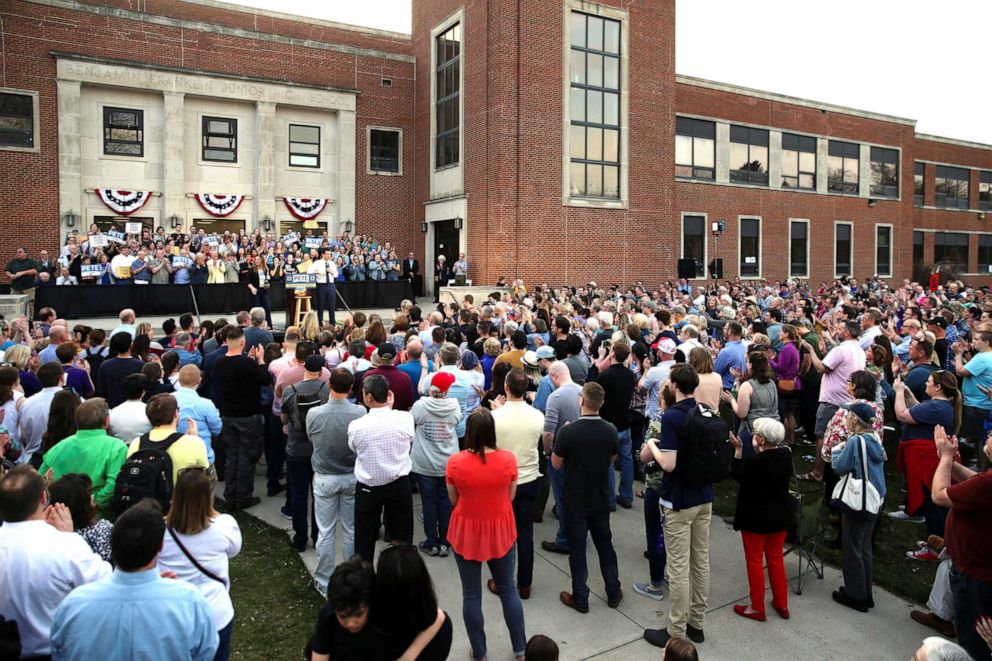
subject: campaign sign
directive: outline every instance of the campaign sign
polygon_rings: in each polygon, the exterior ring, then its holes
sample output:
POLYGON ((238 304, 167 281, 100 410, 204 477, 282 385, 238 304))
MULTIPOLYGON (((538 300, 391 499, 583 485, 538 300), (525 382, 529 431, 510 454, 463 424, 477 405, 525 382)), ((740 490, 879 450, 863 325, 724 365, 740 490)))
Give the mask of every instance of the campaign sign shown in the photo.
POLYGON ((206 244, 212 246, 217 246, 220 242, 219 238, 215 233, 206 237, 205 240, 206 244))
POLYGON ((282 241, 286 244, 294 243, 299 241, 299 238, 296 232, 291 231, 282 237, 282 241))
POLYGON ((174 267, 180 267, 184 266, 188 268, 192 266, 192 260, 187 257, 177 255, 172 261, 174 267))
POLYGON ((106 238, 110 241, 123 244, 125 241, 126 237, 124 233, 117 230, 110 230, 105 233, 106 238))
POLYGON ((90 278, 98 278, 102 276, 103 270, 103 266, 100 264, 85 264, 81 266, 81 276, 83 279, 90 278))
POLYGON ((126 222, 125 225, 126 232, 129 234, 133 234, 140 235, 142 231, 142 222, 126 222))
POLYGON ((93 235, 90 235, 88 239, 90 248, 102 248, 107 247, 108 243, 108 239, 106 235, 102 234, 97 234, 93 235))
POLYGON ((320 249, 323 242, 323 237, 307 237, 305 240, 305 247, 308 249, 320 249))
POLYGON ((316 274, 307 274, 297 273, 295 274, 286 274, 285 288, 289 289, 311 289, 316 287, 316 274))

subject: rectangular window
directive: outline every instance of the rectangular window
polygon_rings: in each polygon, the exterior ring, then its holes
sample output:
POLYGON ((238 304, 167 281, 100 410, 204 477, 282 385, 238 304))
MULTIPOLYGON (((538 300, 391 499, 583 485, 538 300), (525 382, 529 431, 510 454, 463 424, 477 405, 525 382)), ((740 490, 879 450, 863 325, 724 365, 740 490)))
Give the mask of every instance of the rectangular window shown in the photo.
POLYGON ((875 197, 898 198, 899 194, 898 178, 899 168, 899 150, 876 147, 870 147, 870 170, 871 174, 870 195, 875 197))
POLYGON ((461 27, 457 22, 435 38, 435 112, 436 116, 435 159, 435 167, 440 168, 460 163, 460 102, 461 64, 460 60, 461 44, 461 27))
POLYGON ((104 154, 113 155, 136 156, 143 157, 143 110, 118 108, 114 107, 104 107, 103 112, 104 146, 104 154))
POLYGON ((202 160, 237 163, 237 133, 238 123, 237 119, 202 116, 202 160))
POLYGON ((319 126, 289 124, 289 166, 295 167, 320 168, 320 144, 321 130, 319 126))
POLYGON ((934 236, 934 266, 948 266, 952 272, 963 272, 967 270, 968 262, 968 243, 969 235, 965 233, 936 232, 934 236))
POLYGON ((712 181, 715 177, 715 122, 682 117, 676 117, 676 177, 699 179, 712 181))
POLYGON ((34 125, 34 96, 27 94, 20 94, 9 92, 0 92, 0 147, 33 148, 35 144, 34 125))
POLYGON ((682 259, 695 259, 696 265, 696 278, 705 278, 706 260, 706 221, 704 216, 687 215, 682 218, 682 259))
POLYGON ((921 207, 924 205, 925 195, 925 164, 921 162, 914 162, 914 206, 921 207))
POLYGON ((982 171, 980 174, 979 189, 978 208, 985 211, 992 210, 992 172, 986 171, 982 171))
POLYGON ((731 160, 730 178, 731 182, 761 185, 768 185, 768 148, 769 134, 768 130, 731 125, 730 130, 730 138, 731 160))
POLYGON ((913 256, 914 272, 924 264, 924 232, 920 231, 913 231, 913 256))
POLYGON ((400 173, 400 131, 383 129, 369 129, 369 156, 370 170, 375 172, 400 173))
POLYGON ((574 196, 612 198, 620 198, 620 36, 621 22, 578 12, 571 12, 570 75, 570 131, 569 138, 570 160, 570 194, 574 196))
POLYGON ((815 190, 816 184, 816 155, 817 143, 816 138, 786 133, 782 133, 782 178, 781 187, 808 190, 815 190))
POLYGON ((757 218, 741 218, 739 229, 739 257, 740 261, 739 268, 740 277, 760 277, 761 225, 761 220, 757 218))
POLYGON ((935 205, 938 207, 956 209, 969 209, 969 191, 970 169, 937 165, 936 170, 934 189, 935 197, 935 205))
POLYGON ((853 244, 852 240, 853 224, 845 222, 835 222, 835 253, 834 262, 835 277, 848 276, 852 275, 852 262, 853 244))
POLYGON ((992 273, 992 235, 978 235, 978 271, 981 273, 992 273))
POLYGON ((891 277, 892 273, 892 226, 877 225, 876 228, 876 254, 875 273, 880 276, 887 277, 891 277))
POLYGON ((831 140, 828 146, 829 165, 828 172, 828 191, 855 195, 859 194, 860 145, 856 144, 831 140))
POLYGON ((809 225, 808 221, 798 220, 790 221, 789 248, 789 273, 790 277, 808 277, 809 273, 808 264, 808 250, 809 246, 808 239, 809 225))

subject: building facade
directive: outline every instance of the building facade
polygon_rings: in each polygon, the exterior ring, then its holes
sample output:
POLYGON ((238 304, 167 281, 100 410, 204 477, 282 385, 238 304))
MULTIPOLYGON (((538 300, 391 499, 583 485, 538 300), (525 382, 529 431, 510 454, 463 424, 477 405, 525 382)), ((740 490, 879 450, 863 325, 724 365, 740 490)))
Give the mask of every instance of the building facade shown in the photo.
POLYGON ((412 35, 390 33, 198 0, 162 0, 136 9, 128 0, 11 0, 0 7, 3 39, 0 87, 0 209, 6 253, 23 244, 32 252, 61 243, 70 231, 122 222, 99 198, 97 189, 153 192, 151 199, 130 218, 150 225, 286 231, 302 228, 283 198, 325 198, 329 204, 311 229, 373 234, 421 257, 429 280, 436 255, 468 254, 472 280, 489 284, 502 275, 537 282, 657 282, 675 277, 680 258, 702 279, 720 262, 723 277, 828 280, 845 275, 919 279, 938 263, 972 281, 986 281, 992 268, 992 147, 915 133, 915 121, 677 75, 675 71, 675 1, 632 3, 615 0, 413 0, 412 35), (204 211, 194 194, 245 196, 238 210, 219 220, 204 211))

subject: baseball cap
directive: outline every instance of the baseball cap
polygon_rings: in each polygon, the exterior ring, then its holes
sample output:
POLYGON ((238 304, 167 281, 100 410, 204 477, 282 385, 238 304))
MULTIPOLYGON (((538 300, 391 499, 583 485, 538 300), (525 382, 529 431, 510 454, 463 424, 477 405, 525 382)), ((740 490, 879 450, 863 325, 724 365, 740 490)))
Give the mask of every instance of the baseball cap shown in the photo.
POLYGON ((324 358, 318 354, 312 354, 306 358, 304 365, 306 372, 319 373, 324 366, 324 358))
POLYGON ((478 356, 472 351, 467 350, 462 352, 461 357, 461 369, 469 371, 473 370, 478 366, 479 362, 478 356))
POLYGON ((676 350, 676 344, 671 338, 665 337, 652 345, 652 349, 659 349, 662 353, 674 355, 676 350))
POLYGON ((378 356, 381 358, 394 358, 397 352, 395 347, 392 343, 387 341, 381 344, 378 348, 378 356))
POLYGON ((556 355, 553 347, 546 345, 542 345, 544 346, 539 347, 535 352, 537 359, 555 359, 556 355))
POLYGON ((859 418, 860 421, 866 425, 870 425, 875 422, 876 418, 874 410, 866 403, 857 401, 841 405, 842 408, 852 413, 859 418))
POLYGON ((451 372, 438 372, 432 376, 430 384, 431 389, 435 389, 441 393, 447 393, 451 386, 456 381, 456 377, 451 372))

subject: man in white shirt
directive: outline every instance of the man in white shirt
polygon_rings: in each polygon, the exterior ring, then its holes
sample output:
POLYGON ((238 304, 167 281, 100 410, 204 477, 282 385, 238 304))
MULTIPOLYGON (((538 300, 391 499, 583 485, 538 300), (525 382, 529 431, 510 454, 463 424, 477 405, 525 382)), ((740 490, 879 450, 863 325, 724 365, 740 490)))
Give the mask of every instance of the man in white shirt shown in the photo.
POLYGON ((120 325, 108 334, 108 339, 112 337, 117 333, 124 332, 128 333, 133 340, 136 333, 135 320, 136 322, 136 313, 131 309, 124 309, 119 313, 120 325))
POLYGON ((332 258, 330 248, 324 248, 320 259, 314 260, 307 272, 316 275, 317 288, 317 307, 318 323, 322 325, 323 311, 328 311, 329 321, 332 326, 335 322, 336 293, 335 280, 338 276, 338 269, 332 258))
POLYGON ((862 350, 867 351, 873 344, 876 337, 882 334, 882 329, 880 325, 882 320, 882 316, 881 311, 876 308, 870 308, 862 314, 860 322, 862 332, 859 337, 859 344, 862 350))
POLYGON ((132 266, 134 259, 130 252, 130 248, 127 244, 121 247, 121 253, 117 254, 111 261, 111 269, 114 280, 118 284, 128 284, 132 282, 132 266))
POLYGON ((127 375, 123 380, 122 387, 126 401, 111 409, 109 417, 109 433, 124 442, 129 443, 142 435, 151 431, 152 427, 146 414, 146 405, 143 400, 147 382, 146 377, 140 373, 127 375))
POLYGON ((355 552, 368 562, 373 562, 376 541, 379 536, 380 520, 384 523, 391 540, 411 544, 413 537, 413 503, 410 479, 411 463, 410 451, 415 433, 414 419, 409 412, 392 410, 393 396, 385 376, 373 375, 363 381, 363 399, 369 413, 348 425, 348 446, 356 454, 355 467, 356 488, 355 503, 355 552))
POLYGON ((82 537, 73 532, 72 516, 64 504, 50 506, 44 481, 33 467, 24 465, 11 470, 0 482, 0 515, 5 523, 0 528, 0 615, 17 623, 21 641, 22 658, 48 656, 51 652, 50 631, 55 611, 64 598, 76 587, 102 579, 111 574, 111 566, 92 551, 82 537))
POLYGON ((55 395, 62 389, 65 377, 59 362, 43 364, 38 371, 37 376, 42 386, 42 390, 34 395, 25 399, 19 411, 19 433, 18 437, 24 450, 21 456, 21 463, 28 461, 32 454, 41 452, 42 438, 47 426, 51 405, 55 395))

